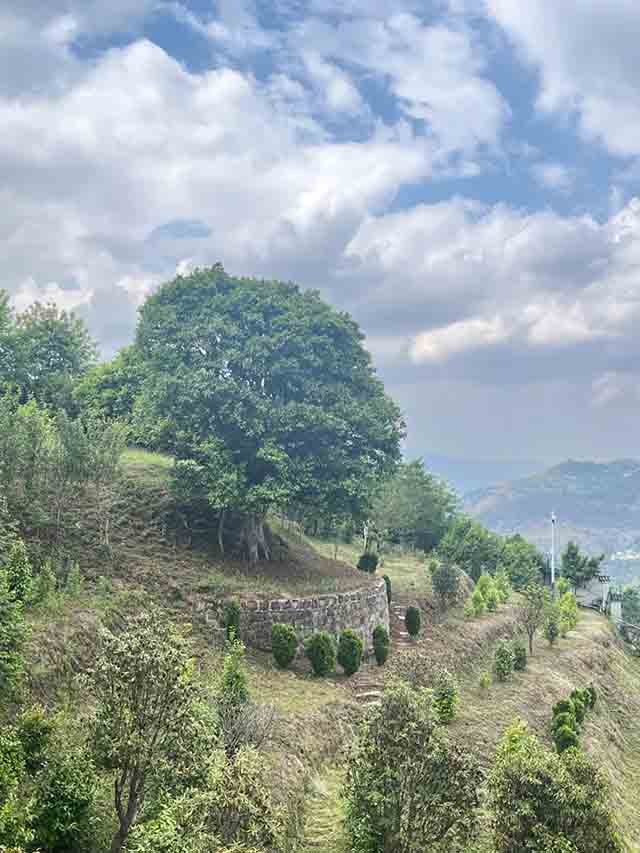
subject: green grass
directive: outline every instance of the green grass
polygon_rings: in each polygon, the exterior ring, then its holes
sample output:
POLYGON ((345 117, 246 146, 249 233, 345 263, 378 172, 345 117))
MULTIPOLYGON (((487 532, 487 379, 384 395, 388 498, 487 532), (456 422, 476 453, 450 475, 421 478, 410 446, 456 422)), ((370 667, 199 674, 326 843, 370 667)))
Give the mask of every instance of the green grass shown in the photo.
POLYGON ((131 448, 126 450, 121 457, 121 465, 126 476, 142 485, 159 486, 166 485, 173 463, 172 457, 160 453, 131 448))
POLYGON ((325 767, 311 778, 308 789, 305 813, 305 827, 302 853, 347 853, 347 846, 343 823, 344 817, 340 794, 344 776, 339 768, 330 765, 325 767))

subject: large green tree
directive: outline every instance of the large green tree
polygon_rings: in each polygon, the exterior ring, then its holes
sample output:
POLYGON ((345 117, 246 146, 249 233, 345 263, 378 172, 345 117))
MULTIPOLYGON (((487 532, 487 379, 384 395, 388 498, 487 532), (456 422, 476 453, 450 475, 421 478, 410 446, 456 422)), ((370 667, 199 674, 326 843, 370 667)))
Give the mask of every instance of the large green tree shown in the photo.
POLYGON ((434 548, 444 536, 457 508, 456 497, 447 485, 426 471, 422 459, 400 465, 397 474, 384 483, 374 502, 372 517, 376 529, 382 537, 392 542, 427 550, 434 548))
POLYGON ((453 521, 438 547, 438 551, 444 561, 455 564, 476 581, 484 573, 495 574, 501 551, 501 541, 499 537, 486 529, 478 522, 466 516, 461 515, 453 521))
POLYGON ((566 578, 575 589, 580 588, 585 586, 599 574, 601 570, 601 565, 605 559, 605 555, 597 556, 590 556, 581 552, 578 545, 574 542, 570 541, 562 555, 562 576, 566 578))
POLYGON ((398 408, 386 395, 363 343, 363 336, 352 318, 325 305, 316 291, 301 291, 295 284, 229 277, 218 265, 166 283, 142 306, 136 344, 149 366, 150 376, 145 382, 142 406, 163 432, 177 459, 177 474, 183 475, 193 493, 204 498, 223 516, 227 510, 242 515, 239 545, 251 561, 271 555, 263 522, 269 508, 338 506, 345 512, 359 513, 376 479, 394 470, 404 426, 398 408))

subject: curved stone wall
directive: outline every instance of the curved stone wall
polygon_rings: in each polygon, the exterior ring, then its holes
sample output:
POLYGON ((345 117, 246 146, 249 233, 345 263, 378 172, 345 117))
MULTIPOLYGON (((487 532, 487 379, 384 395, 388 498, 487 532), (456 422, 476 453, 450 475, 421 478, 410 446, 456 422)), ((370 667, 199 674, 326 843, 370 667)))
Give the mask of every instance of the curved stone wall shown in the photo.
MULTIPOLYGON (((268 600, 242 598, 241 603, 240 632, 244 643, 262 650, 271 651, 271 627, 277 623, 292 624, 296 630, 301 646, 305 637, 315 632, 323 630, 337 636, 343 630, 349 628, 359 632, 363 639, 366 654, 373 652, 373 631, 380 623, 389 631, 389 612, 384 579, 375 579, 370 586, 342 593, 326 594, 303 598, 284 598, 268 600)), ((209 602, 204 605, 206 622, 215 621, 219 628, 223 602, 209 602)))

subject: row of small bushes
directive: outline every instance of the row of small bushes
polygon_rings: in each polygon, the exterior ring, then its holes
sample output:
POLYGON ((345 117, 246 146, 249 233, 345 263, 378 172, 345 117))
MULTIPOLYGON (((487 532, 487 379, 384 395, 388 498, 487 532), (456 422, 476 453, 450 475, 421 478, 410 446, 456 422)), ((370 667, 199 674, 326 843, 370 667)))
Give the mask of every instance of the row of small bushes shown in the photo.
POLYGON ((553 738, 557 751, 561 753, 570 748, 577 747, 579 740, 579 734, 584 720, 588 711, 594 707, 596 702, 596 690, 591 684, 588 688, 573 690, 569 698, 558 702, 553 708, 552 727, 553 738))
MULTIPOLYGON (((325 676, 335 671, 337 662, 348 676, 352 675, 360 669, 364 647, 361 637, 352 629, 345 629, 340 635, 337 643, 333 636, 325 631, 316 632, 305 641, 305 654, 309 658, 314 673, 319 676, 325 676)), ((272 652, 277 666, 282 669, 288 668, 295 658, 298 646, 298 639, 295 629, 292 625, 279 623, 272 626, 272 652)), ((389 651, 389 634, 385 627, 378 624, 373 633, 374 655, 379 666, 386 662, 389 651)))
MULTIPOLYGON (((497 680, 503 682, 509 679, 511 675, 514 671, 525 671, 528 661, 527 649, 525 644, 521 639, 517 638, 512 641, 502 640, 497 646, 494 654, 493 667, 493 671, 497 680)), ((485 671, 480 678, 480 684, 481 688, 486 689, 491 685, 491 674, 485 671)))

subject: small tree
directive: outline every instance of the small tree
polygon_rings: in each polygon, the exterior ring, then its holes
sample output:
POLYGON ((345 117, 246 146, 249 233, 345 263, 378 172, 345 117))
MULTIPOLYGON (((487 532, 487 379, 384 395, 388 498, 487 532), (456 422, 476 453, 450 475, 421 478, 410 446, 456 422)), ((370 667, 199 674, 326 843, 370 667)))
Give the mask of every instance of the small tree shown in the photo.
POLYGON ((500 603, 498 591, 493 583, 488 589, 485 598, 487 610, 490 612, 496 612, 500 603))
POLYGON ((352 853, 369 853, 373 851, 455 853, 464 850, 475 833, 481 773, 477 762, 466 748, 450 741, 434 721, 428 695, 403 684, 385 692, 382 701, 362 724, 348 760, 344 797, 346 805, 346 824, 352 853))
POLYGON ((381 666, 385 663, 388 657, 390 640, 388 630, 382 625, 377 625, 373 633, 373 640, 374 654, 378 665, 381 666))
POLYGON ((511 644, 503 640, 497 646, 494 657, 494 671, 499 681, 506 681, 513 672, 515 664, 515 659, 513 650, 511 644))
POLYGON ((326 632, 322 631, 314 634, 305 641, 305 652, 310 661, 315 675, 322 677, 334 672, 336 665, 336 652, 335 643, 331 635, 326 632))
POLYGON ((16 600, 26 605, 31 602, 33 595, 33 573, 26 546, 23 540, 19 539, 11 547, 5 569, 6 569, 9 586, 15 596, 16 600))
POLYGON ((452 563, 442 560, 432 572, 432 583, 433 589, 440 602, 441 609, 444 610, 449 606, 454 606, 458 594, 460 573, 458 568, 452 563))
POLYGON ((119 825, 111 843, 111 853, 120 853, 126 845, 127 839, 143 804, 150 775, 158 762, 170 756, 172 748, 192 716, 195 692, 191 648, 184 636, 159 610, 152 608, 129 618, 121 634, 104 633, 92 680, 97 707, 95 744, 98 764, 115 773, 115 805, 119 825))
POLYGON ((518 723, 508 729, 500 744, 488 782, 489 802, 493 832, 493 849, 498 853, 521 851, 577 851, 581 853, 620 853, 623 848, 615 827, 609 803, 609 791, 603 776, 581 752, 571 749, 559 755, 546 748, 527 731, 526 724, 518 723))
POLYGON ((272 652, 277 665, 280 669, 287 669, 295 658, 298 646, 298 638, 295 629, 291 624, 273 624, 271 637, 272 645, 272 652))
POLYGON ((553 646, 559 637, 560 631, 561 614, 559 607, 555 604, 550 604, 547 608, 544 623, 544 634, 551 647, 553 646))
POLYGON ((477 617, 481 616, 484 612, 486 608, 486 603, 483 595, 480 589, 476 587, 471 597, 471 603, 473 610, 474 615, 477 617))
POLYGON ((500 603, 504 604, 508 602, 512 593, 512 588, 508 572, 504 566, 500 566, 494 577, 494 585, 497 591, 500 603))
POLYGON ((572 630, 577 626, 579 618, 579 610, 576 597, 572 592, 566 591, 560 598, 558 603, 561 619, 566 625, 568 630, 572 630))
POLYGON ((598 575, 601 569, 601 564, 605 559, 605 555, 594 557, 590 557, 582 553, 575 542, 570 541, 562 555, 562 574, 570 583, 574 589, 586 586, 590 581, 598 575))
POLYGON ((241 611, 239 601, 232 599, 225 602, 223 610, 224 627, 227 640, 232 640, 233 638, 240 639, 240 619, 241 611))
POLYGON ((390 608, 392 601, 392 586, 391 581, 388 575, 383 575, 383 579, 385 583, 387 599, 387 601, 390 608))
POLYGON ((534 638, 537 632, 544 623, 545 615, 549 600, 549 596, 547 590, 539 584, 533 584, 528 586, 522 591, 523 601, 520 607, 519 616, 520 622, 528 637, 529 643, 529 655, 533 654, 533 646, 534 638))
POLYGON ((452 721, 455 717, 459 701, 459 694, 457 682, 453 674, 447 669, 443 667, 437 670, 434 678, 432 699, 434 712, 439 723, 446 724, 452 721))
POLYGON ((340 635, 338 649, 337 660, 347 676, 351 676, 360 669, 363 651, 363 642, 360 636, 354 631, 350 629, 345 629, 340 635))
POLYGON ((35 599, 40 605, 49 606, 56 597, 58 585, 58 581, 50 560, 46 560, 39 571, 35 581, 35 599))
POLYGON ((370 552, 365 552, 360 557, 357 564, 357 568, 366 573, 373 574, 375 573, 377 568, 379 559, 377 554, 370 552))
POLYGON ((71 565, 68 572, 65 584, 65 593, 72 598, 77 598, 82 594, 83 588, 83 580, 79 564, 74 561, 71 565))
POLYGON ((10 589, 8 577, 6 571, 0 567, 0 700, 7 701, 15 697, 24 673, 24 663, 22 652, 27 636, 27 630, 24 620, 22 602, 16 600, 15 593, 10 589))

